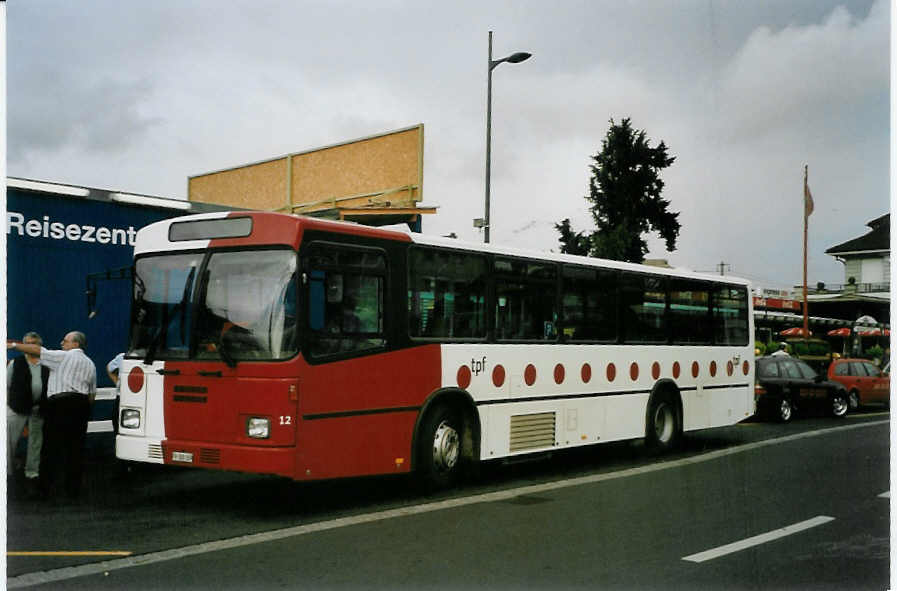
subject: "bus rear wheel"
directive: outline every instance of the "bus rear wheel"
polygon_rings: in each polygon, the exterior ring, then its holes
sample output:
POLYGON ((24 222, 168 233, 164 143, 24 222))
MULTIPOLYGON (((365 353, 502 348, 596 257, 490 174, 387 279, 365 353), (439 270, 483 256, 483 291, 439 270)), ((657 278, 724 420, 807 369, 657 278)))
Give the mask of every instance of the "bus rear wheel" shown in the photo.
POLYGON ((646 437, 646 443, 648 448, 655 451, 665 451, 676 447, 681 439, 682 429, 678 408, 670 394, 663 394, 651 398, 647 414, 646 437))
POLYGON ((448 406, 439 406, 427 414, 422 422, 419 434, 418 465, 418 475, 427 490, 433 490, 448 488, 456 484, 460 477, 462 466, 462 425, 459 413, 448 406))

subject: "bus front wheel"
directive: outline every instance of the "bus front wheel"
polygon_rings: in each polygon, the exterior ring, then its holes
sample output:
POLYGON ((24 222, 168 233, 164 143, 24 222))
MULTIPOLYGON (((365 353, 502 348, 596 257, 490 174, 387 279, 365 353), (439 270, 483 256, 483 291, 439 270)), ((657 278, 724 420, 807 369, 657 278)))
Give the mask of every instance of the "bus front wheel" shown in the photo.
POLYGON ((440 406, 428 413, 421 425, 418 454, 419 462, 418 473, 424 484, 430 490, 447 488, 457 483, 460 476, 462 464, 462 425, 459 413, 447 406, 440 406))

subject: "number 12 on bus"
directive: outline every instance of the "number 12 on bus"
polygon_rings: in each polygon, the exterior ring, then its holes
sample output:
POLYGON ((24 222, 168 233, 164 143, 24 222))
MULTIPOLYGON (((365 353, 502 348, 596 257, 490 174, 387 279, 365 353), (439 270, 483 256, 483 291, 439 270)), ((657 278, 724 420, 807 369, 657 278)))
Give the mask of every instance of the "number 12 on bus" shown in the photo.
POLYGON ((754 414, 753 318, 747 281, 568 255, 538 253, 285 214, 230 212, 183 217, 152 224, 138 232, 135 251, 129 346, 124 364, 116 454, 120 459, 279 475, 299 480, 414 472, 432 486, 448 486, 476 462, 636 438, 662 449, 674 446, 685 431, 732 425, 754 414))

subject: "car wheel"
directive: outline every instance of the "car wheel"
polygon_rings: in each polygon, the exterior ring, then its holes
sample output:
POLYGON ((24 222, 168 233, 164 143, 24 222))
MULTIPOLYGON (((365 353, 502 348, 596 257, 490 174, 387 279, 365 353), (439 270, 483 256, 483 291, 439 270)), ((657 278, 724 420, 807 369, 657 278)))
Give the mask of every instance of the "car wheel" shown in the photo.
POLYGON ((792 419, 794 410, 790 400, 786 398, 783 398, 778 401, 776 408, 776 417, 779 422, 788 422, 792 419))
POLYGON ((858 391, 854 390, 849 393, 848 397, 849 401, 849 406, 851 410, 855 410, 859 408, 860 402, 858 391))
POLYGON ((835 392, 830 399, 831 405, 831 412, 833 417, 838 418, 842 418, 847 416, 849 409, 848 397, 845 392, 835 392))

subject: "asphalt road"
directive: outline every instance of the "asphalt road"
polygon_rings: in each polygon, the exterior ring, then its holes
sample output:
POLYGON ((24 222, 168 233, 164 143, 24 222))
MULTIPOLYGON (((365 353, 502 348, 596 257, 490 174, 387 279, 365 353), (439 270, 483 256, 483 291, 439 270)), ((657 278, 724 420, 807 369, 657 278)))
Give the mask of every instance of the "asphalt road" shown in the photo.
POLYGON ((122 472, 107 455, 89 465, 86 498, 75 504, 11 500, 8 505, 8 551, 129 552, 130 556, 7 556, 9 588, 100 589, 448 588, 765 589, 886 589, 889 582, 889 483, 889 422, 885 413, 861 413, 840 421, 817 417, 783 425, 752 422, 689 435, 681 452, 653 458, 639 443, 612 444, 557 455, 549 460, 511 465, 487 464, 476 481, 437 496, 423 496, 404 478, 370 478, 301 485, 276 478, 158 467, 122 472))

